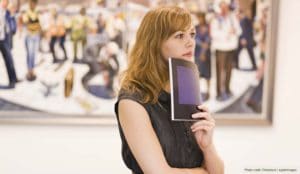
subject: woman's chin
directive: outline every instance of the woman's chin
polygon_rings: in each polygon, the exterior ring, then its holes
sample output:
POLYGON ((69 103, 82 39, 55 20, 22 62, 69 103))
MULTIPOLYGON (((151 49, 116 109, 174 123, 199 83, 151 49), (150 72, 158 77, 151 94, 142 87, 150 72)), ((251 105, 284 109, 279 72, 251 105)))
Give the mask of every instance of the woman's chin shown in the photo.
POLYGON ((194 57, 192 56, 184 56, 182 59, 189 61, 194 62, 194 57))
POLYGON ((171 57, 174 58, 188 61, 194 62, 194 57, 192 56, 175 56, 171 57))

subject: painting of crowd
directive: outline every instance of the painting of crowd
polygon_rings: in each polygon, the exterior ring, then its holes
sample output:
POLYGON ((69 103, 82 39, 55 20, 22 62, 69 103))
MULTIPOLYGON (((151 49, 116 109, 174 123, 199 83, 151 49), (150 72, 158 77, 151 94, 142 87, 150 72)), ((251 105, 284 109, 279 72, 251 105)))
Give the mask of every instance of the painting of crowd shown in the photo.
POLYGON ((195 62, 198 66, 203 101, 215 112, 261 112, 261 106, 263 95, 263 87, 268 5, 268 0, 184 0, 127 1, 115 0, 111 1, 101 0, 93 0, 76 4, 70 3, 42 3, 37 0, 29 0, 24 3, 19 4, 12 0, 1 0, 0 17, 0 47, 2 55, 0 62, 0 98, 41 111, 66 114, 83 114, 90 113, 101 116, 104 108, 108 108, 107 113, 111 113, 111 105, 116 96, 115 92, 118 87, 118 76, 126 67, 126 56, 134 42, 136 30, 144 14, 151 8, 162 5, 178 5, 189 9, 192 14, 196 32, 195 62), (35 103, 29 102, 33 96, 41 101, 35 103), (80 110, 75 110, 79 105, 80 110))
MULTIPOLYGON (((123 34, 125 29, 124 16, 124 12, 122 8, 122 3, 114 0, 114 4, 109 6, 104 0, 97 0, 86 3, 72 4, 71 2, 66 4, 42 4, 37 0, 29 0, 25 3, 19 4, 13 1, 5 0, 1 0, 1 33, 0 44, 3 60, 3 65, 0 63, 1 69, 6 69, 7 79, 5 81, 5 71, 1 71, 0 80, 1 78, 0 92, 5 93, 15 90, 24 83, 33 85, 37 83, 45 87, 43 94, 45 98, 51 97, 53 91, 60 85, 63 89, 63 94, 66 99, 76 90, 75 82, 80 81, 82 88, 95 97, 102 99, 111 99, 115 97, 115 83, 120 70, 125 63, 120 64, 124 58, 125 50, 124 52, 123 34), (87 67, 85 72, 77 79, 76 74, 80 73, 77 67, 87 67), (97 83, 90 83, 94 77, 101 75, 97 83), (24 64, 20 65, 17 59, 23 59, 24 64), (61 78, 59 82, 55 82, 50 78, 54 79, 61 78), (49 71, 50 67, 55 67, 53 72, 49 71), (23 71, 16 70, 21 66, 23 71), (20 58, 20 52, 24 52, 24 54, 20 58), (55 73, 60 75, 55 77, 55 73), (45 78, 45 74, 50 76, 45 78), (65 72, 58 73, 60 70, 65 72)), ((88 103, 83 101, 81 99, 79 103, 88 103)))

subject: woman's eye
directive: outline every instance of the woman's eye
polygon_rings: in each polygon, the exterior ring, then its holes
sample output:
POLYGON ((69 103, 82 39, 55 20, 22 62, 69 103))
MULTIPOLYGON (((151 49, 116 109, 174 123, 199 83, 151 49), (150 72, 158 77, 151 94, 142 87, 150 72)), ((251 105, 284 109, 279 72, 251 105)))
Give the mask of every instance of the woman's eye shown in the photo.
POLYGON ((191 32, 191 34, 190 34, 192 38, 194 38, 196 34, 195 32, 191 32))
POLYGON ((178 34, 174 37, 177 38, 182 39, 184 36, 184 34, 182 33, 178 34))

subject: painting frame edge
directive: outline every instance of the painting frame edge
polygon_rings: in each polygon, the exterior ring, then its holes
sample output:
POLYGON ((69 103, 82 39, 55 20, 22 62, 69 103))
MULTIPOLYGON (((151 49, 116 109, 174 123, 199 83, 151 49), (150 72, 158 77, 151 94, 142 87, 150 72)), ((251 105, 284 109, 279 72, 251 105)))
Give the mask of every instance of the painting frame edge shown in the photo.
POLYGON ((267 58, 266 62, 267 65, 265 70, 266 74, 263 76, 266 78, 266 82, 263 87, 263 93, 262 112, 258 114, 247 114, 241 118, 239 113, 226 114, 218 113, 214 116, 216 121, 217 125, 224 126, 230 125, 231 126, 242 126, 240 125, 249 126, 272 126, 273 120, 274 93, 275 77, 275 73, 277 54, 277 45, 279 17, 279 8, 280 0, 270 0, 270 8, 268 20, 267 35, 266 43, 267 47, 266 50, 267 58), (256 116, 260 114, 260 117, 256 116))

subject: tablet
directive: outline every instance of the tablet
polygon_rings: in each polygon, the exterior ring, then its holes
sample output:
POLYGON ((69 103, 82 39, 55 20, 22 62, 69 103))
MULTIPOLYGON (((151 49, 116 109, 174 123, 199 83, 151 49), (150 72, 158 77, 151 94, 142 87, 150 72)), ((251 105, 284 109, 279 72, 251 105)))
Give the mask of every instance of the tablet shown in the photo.
POLYGON ((196 121, 190 116, 198 111, 197 106, 201 104, 200 83, 199 76, 199 72, 196 64, 189 61, 176 58, 169 58, 169 75, 170 79, 171 97, 171 117, 173 121, 196 121))

